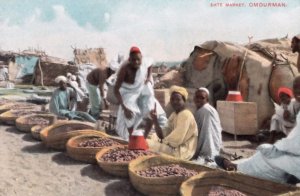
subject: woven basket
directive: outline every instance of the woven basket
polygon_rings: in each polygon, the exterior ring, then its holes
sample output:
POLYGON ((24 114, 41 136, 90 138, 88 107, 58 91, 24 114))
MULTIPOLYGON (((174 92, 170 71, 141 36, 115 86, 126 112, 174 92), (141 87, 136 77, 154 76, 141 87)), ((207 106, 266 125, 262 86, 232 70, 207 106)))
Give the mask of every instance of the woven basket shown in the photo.
POLYGON ((40 132, 40 136, 44 144, 48 147, 53 148, 59 150, 64 150, 65 148, 65 144, 67 140, 64 139, 68 137, 68 133, 77 130, 83 130, 87 129, 90 130, 94 128, 94 124, 86 122, 78 121, 61 121, 45 128, 40 132))
MULTIPOLYGON (((96 159, 99 166, 105 171, 110 174, 121 177, 127 177, 129 176, 128 171, 129 162, 110 162, 102 161, 101 159, 104 154, 109 153, 109 151, 113 150, 116 148, 121 148, 123 147, 117 147, 113 146, 115 147, 110 147, 101 149, 96 155, 96 159)), ((124 146, 123 148, 127 148, 129 147, 124 146)), ((156 155, 148 155, 151 156, 158 156, 156 155)))
POLYGON ((32 115, 28 115, 17 118, 15 122, 16 122, 16 126, 19 131, 26 132, 31 132, 31 128, 37 124, 28 124, 27 119, 33 117, 39 117, 44 119, 49 120, 49 125, 50 125, 56 122, 57 119, 55 115, 51 114, 30 114, 32 115))
POLYGON ((0 106, 0 114, 4 112, 8 111, 12 109, 16 106, 19 106, 18 109, 23 108, 38 108, 39 106, 35 104, 23 102, 11 102, 13 103, 8 103, 0 106))
POLYGON ((211 187, 216 186, 221 186, 225 188, 232 189, 239 191, 247 195, 262 196, 286 195, 290 195, 289 191, 293 191, 297 190, 297 187, 284 184, 277 183, 270 181, 257 178, 250 176, 237 172, 229 172, 219 171, 217 172, 204 172, 192 177, 186 181, 181 185, 180 190, 181 195, 193 196, 204 195, 208 195, 211 187))
POLYGON ((36 125, 32 127, 31 130, 31 134, 34 139, 41 141, 40 132, 46 127, 44 127, 40 125, 36 125))
MULTIPOLYGON (((106 148, 104 147, 78 147, 78 144, 84 141, 86 141, 95 138, 100 138, 104 136, 94 135, 82 135, 80 136, 76 136, 69 139, 66 145, 67 150, 67 154, 72 158, 76 160, 81 161, 87 163, 96 163, 96 159, 95 157, 96 155, 100 150, 106 148)), ((119 145, 113 145, 116 146, 125 146, 121 144, 119 145)))
POLYGON ((191 169, 199 172, 210 171, 214 171, 214 169, 207 167, 195 164, 195 163, 178 159, 172 158, 169 156, 155 156, 151 157, 140 157, 134 160, 129 163, 129 174, 130 180, 135 189, 142 193, 146 195, 178 195, 180 186, 182 182, 186 180, 188 177, 179 176, 157 177, 145 177, 141 176, 136 173, 138 171, 145 170, 148 168, 155 166, 160 166, 164 165, 177 164, 187 169, 191 169))
MULTIPOLYGON (((11 125, 15 125, 16 121, 20 116, 20 113, 19 115, 14 112, 17 112, 21 110, 10 110, 5 112, 4 112, 0 114, 0 121, 5 124, 11 125)), ((29 112, 21 115, 27 115, 37 113, 41 113, 41 111, 37 111, 36 109, 30 108, 24 108, 23 107, 22 112, 29 112)))

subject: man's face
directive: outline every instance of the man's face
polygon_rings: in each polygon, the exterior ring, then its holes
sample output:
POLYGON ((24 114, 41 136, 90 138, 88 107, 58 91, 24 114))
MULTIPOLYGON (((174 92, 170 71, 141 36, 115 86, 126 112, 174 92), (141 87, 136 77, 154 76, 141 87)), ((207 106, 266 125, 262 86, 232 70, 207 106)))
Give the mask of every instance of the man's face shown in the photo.
POLYGON ((141 53, 131 53, 129 59, 130 64, 133 68, 138 69, 140 66, 142 62, 142 57, 141 53))
POLYGON ((292 98, 288 95, 284 93, 280 93, 279 96, 280 103, 282 103, 288 105, 290 103, 291 99, 292 98))
POLYGON ((170 101, 171 105, 176 112, 177 112, 181 111, 184 107, 185 106, 185 102, 182 95, 179 93, 175 92, 174 91, 171 95, 170 101))
POLYGON ((59 85, 60 90, 66 90, 67 86, 67 84, 65 82, 61 81, 60 80, 59 85))
POLYGON ((202 107, 202 106, 208 102, 208 96, 206 92, 201 90, 197 90, 195 93, 194 98, 194 102, 197 108, 197 109, 202 107))
POLYGON ((293 53, 294 53, 300 50, 300 40, 296 39, 298 38, 293 38, 291 42, 291 48, 293 53))

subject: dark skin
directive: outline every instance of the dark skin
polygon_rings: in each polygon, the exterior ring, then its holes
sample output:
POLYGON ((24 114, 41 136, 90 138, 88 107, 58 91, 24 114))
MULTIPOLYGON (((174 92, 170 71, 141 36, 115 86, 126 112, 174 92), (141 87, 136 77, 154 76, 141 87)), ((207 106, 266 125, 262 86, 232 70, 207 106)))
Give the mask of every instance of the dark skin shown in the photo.
MULTIPOLYGON (((174 110, 177 114, 185 109, 185 104, 186 100, 184 98, 180 93, 174 92, 171 94, 170 103, 171 105, 174 110)), ((162 128, 159 126, 156 109, 156 104, 154 108, 150 113, 151 117, 153 120, 153 122, 157 136, 161 139, 165 138, 164 137, 162 132, 162 128)))
MULTIPOLYGON (((128 63, 126 63, 121 67, 117 77, 117 79, 114 90, 115 95, 119 102, 119 103, 124 111, 125 117, 130 120, 133 116, 133 112, 128 108, 124 105, 122 97, 119 91, 123 82, 130 84, 134 84, 135 80, 136 74, 142 63, 142 54, 138 52, 132 52, 134 53, 130 53, 128 63)), ((149 81, 151 76, 152 70, 151 65, 148 69, 147 77, 145 81, 146 84, 149 81)), ((129 133, 131 134, 133 130, 133 127, 129 127, 131 128, 128 128, 129 133)))
POLYGON ((197 90, 195 93, 194 98, 194 102, 196 106, 197 109, 201 108, 201 107, 207 103, 208 103, 208 95, 205 91, 201 90, 197 90))
MULTIPOLYGON (((131 119, 133 114, 131 110, 124 105, 122 97, 119 91, 121 86, 123 82, 130 84, 134 84, 136 74, 142 63, 142 57, 141 53, 131 53, 129 57, 129 60, 127 64, 125 64, 121 67, 117 77, 117 79, 114 90, 116 97, 124 111, 125 115, 126 118, 131 119)), ((149 80, 150 81, 152 71, 152 67, 150 66, 148 69, 147 78, 145 81, 146 84, 149 80)))
POLYGON ((60 81, 59 84, 59 88, 61 91, 65 91, 67 88, 67 83, 62 81, 60 81))
MULTIPOLYGON (((291 97, 288 95, 284 93, 280 93, 279 96, 279 102, 282 104, 288 105, 291 101, 291 97)), ((285 121, 289 121, 292 122, 292 119, 289 117, 291 116, 290 112, 286 109, 284 109, 283 117, 285 121)), ((275 141, 275 136, 276 130, 271 130, 270 137, 268 143, 269 143, 273 144, 275 141)))

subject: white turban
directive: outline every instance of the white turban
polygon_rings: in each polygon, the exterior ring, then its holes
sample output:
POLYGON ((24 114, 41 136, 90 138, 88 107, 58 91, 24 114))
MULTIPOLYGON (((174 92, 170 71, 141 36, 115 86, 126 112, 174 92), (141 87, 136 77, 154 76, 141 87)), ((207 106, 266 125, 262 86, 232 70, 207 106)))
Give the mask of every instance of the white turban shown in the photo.
POLYGON ((61 81, 65 82, 66 84, 67 82, 67 78, 65 76, 61 75, 55 78, 55 82, 58 83, 61 81))
POLYGON ((76 77, 77 76, 73 75, 71 76, 71 80, 76 81, 76 77))
POLYGON ((206 92, 209 97, 209 90, 208 89, 204 87, 201 87, 197 89, 205 92, 206 92))

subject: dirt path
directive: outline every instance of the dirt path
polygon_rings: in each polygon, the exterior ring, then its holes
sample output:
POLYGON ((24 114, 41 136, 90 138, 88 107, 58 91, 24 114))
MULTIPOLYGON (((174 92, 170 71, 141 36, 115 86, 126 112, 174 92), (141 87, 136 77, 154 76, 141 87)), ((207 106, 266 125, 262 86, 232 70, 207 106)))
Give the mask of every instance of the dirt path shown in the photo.
POLYGON ((112 176, 104 172, 96 165, 85 164, 74 160, 70 158, 63 152, 59 152, 48 149, 40 142, 33 139, 30 134, 25 134, 17 131, 15 127, 4 126, 0 125, 0 155, 1 159, 0 166, 1 173, 0 178, 0 195, 21 196, 39 195, 48 196, 56 195, 73 196, 84 195, 88 196, 111 195, 129 195, 139 195, 131 185, 128 179, 120 178, 112 176))

